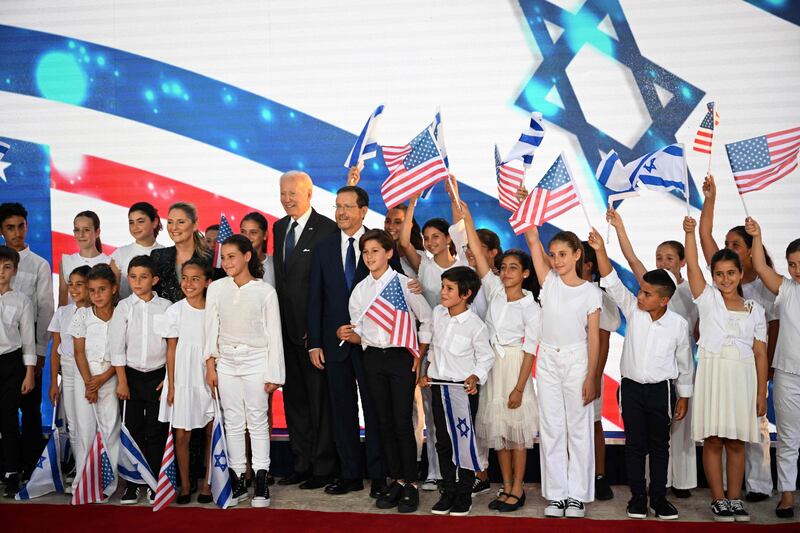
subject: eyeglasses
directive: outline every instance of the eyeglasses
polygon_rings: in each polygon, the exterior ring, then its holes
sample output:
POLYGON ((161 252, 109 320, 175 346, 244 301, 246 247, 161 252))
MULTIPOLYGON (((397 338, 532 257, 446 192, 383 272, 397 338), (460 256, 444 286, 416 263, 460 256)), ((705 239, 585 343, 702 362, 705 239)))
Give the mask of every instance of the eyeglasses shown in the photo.
POLYGON ((357 205, 351 204, 335 204, 334 207, 337 210, 351 210, 356 209, 359 207, 357 205))

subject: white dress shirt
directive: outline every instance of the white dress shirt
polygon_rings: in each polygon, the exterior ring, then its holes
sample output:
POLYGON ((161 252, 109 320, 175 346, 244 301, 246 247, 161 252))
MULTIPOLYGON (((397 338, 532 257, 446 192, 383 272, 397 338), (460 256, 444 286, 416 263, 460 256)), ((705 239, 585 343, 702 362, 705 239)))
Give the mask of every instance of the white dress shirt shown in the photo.
POLYGON ((700 296, 694 300, 699 310, 700 330, 699 346, 712 353, 720 353, 723 346, 736 346, 740 352, 740 356, 745 359, 753 356, 753 343, 754 339, 764 342, 768 339, 765 315, 763 307, 753 300, 745 300, 745 306, 750 310, 746 320, 740 320, 731 313, 727 308, 719 290, 707 284, 700 296), (738 331, 738 335, 733 335, 728 332, 733 329, 738 331))
POLYGON ((154 242, 153 246, 145 247, 134 242, 116 249, 111 255, 111 259, 115 264, 119 270, 121 275, 119 293, 121 298, 126 298, 132 293, 127 279, 128 267, 131 260, 136 256, 145 255, 149 256, 153 250, 165 247, 158 242, 154 242))
MULTIPOLYGON (((286 238, 292 229, 292 226, 296 221, 297 225, 295 228, 295 246, 296 246, 307 223, 309 219, 313 209, 312 207, 308 207, 310 208, 302 215, 296 219, 290 217, 285 235, 286 238)), ((285 244, 286 240, 284 237, 284 250, 277 251, 283 254, 285 249, 285 244)), ((284 261, 286 259, 284 256, 284 261)))
POLYGON ((155 332, 155 324, 165 319, 164 313, 173 303, 154 293, 152 299, 146 302, 134 293, 120 301, 115 310, 108 331, 108 351, 112 365, 120 367, 127 366, 142 372, 150 372, 164 367, 166 363, 166 340, 155 332))
POLYGON ((432 311, 432 342, 427 357, 430 364, 427 373, 432 380, 464 381, 471 375, 475 375, 481 384, 485 383, 489 372, 494 364, 494 354, 489 343, 488 329, 481 319, 469 309, 455 316, 451 316, 448 309, 438 304, 432 311))
MULTIPOLYGON (((359 244, 360 238, 365 234, 365 229, 363 225, 351 236, 355 239, 353 243, 355 254, 355 265, 357 266, 361 256, 361 252, 359 244)), ((350 236, 347 235, 344 231, 340 231, 341 241, 341 251, 343 270, 346 264, 346 259, 350 236)))
POLYGON ((691 397, 693 393, 693 382, 694 362, 686 320, 668 308, 663 316, 654 321, 649 313, 638 308, 637 298, 622 283, 614 270, 610 274, 602 278, 600 284, 620 308, 626 319, 626 332, 620 364, 621 375, 638 383, 649 384, 676 379, 676 392, 681 398, 691 397))
POLYGON ((773 367, 788 373, 800 374, 800 284, 789 278, 784 278, 779 289, 775 302, 781 321, 777 344, 773 361, 773 367))
POLYGON ((263 281, 267 283, 273 287, 275 286, 275 279, 274 262, 272 256, 267 255, 262 263, 263 269, 264 270, 263 281))
POLYGON ((535 355, 541 332, 541 308, 529 291, 523 290, 524 297, 512 302, 508 302, 504 285, 498 276, 492 272, 488 272, 482 279, 482 291, 486 296, 488 303, 485 320, 489 330, 490 342, 499 356, 504 358, 505 352, 502 346, 522 346, 523 351, 535 355))
POLYGON ((263 382, 282 385, 285 381, 285 370, 281 326, 277 294, 274 288, 261 280, 253 280, 239 287, 230 276, 211 283, 207 291, 205 320, 206 328, 206 356, 217 358, 217 370, 221 373, 240 376, 256 374, 262 375, 263 382))
POLYGON ((112 365, 107 350, 107 338, 109 322, 103 321, 96 316, 92 306, 77 309, 68 333, 74 338, 85 338, 85 351, 91 375, 97 375, 103 373, 112 365))
POLYGON ((74 350, 73 337, 68 333, 74 316, 78 308, 74 303, 59 307, 56 310, 48 327, 48 331, 52 333, 58 333, 60 336, 60 343, 57 348, 57 352, 61 358, 61 365, 62 367, 69 362, 74 361, 74 350))
POLYGON ((542 328, 541 341, 550 346, 565 347, 587 341, 588 315, 602 308, 602 292, 594 283, 586 282, 574 287, 566 285, 555 271, 551 270, 544 281, 540 294, 540 300, 542 304, 542 328))
POLYGON ((22 348, 23 361, 26 366, 35 366, 37 361, 35 336, 34 331, 34 323, 33 306, 29 298, 21 292, 12 289, 0 295, 0 319, 2 326, 0 330, 0 356, 16 350, 22 348))
POLYGON ((420 324, 418 331, 418 342, 422 344, 431 344, 431 309, 424 297, 419 294, 413 294, 407 289, 408 278, 389 268, 380 278, 376 279, 370 274, 355 286, 349 301, 349 309, 351 322, 357 326, 355 331, 360 335, 363 348, 372 347, 381 348, 398 347, 391 343, 389 333, 373 321, 365 316, 365 312, 374 301, 376 296, 392 278, 396 274, 400 283, 412 320, 418 320, 420 324))
POLYGON ((43 357, 47 350, 49 339, 47 328, 54 312, 54 298, 52 276, 52 270, 49 263, 45 259, 34 253, 27 247, 19 253, 20 259, 16 274, 11 282, 11 287, 23 293, 30 299, 33 309, 36 326, 35 336, 36 340, 36 354, 43 357))

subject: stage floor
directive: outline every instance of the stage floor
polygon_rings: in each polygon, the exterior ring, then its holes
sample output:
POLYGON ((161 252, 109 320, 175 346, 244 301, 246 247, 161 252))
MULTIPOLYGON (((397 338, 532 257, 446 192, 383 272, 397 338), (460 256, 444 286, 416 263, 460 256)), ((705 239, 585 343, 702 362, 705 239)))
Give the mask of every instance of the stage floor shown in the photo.
MULTIPOLYGON (((294 487, 271 486, 272 509, 381 514, 398 514, 377 509, 368 492, 368 483, 364 483, 366 490, 341 496, 326 495, 322 489, 309 491, 294 487)), ((531 518, 542 518, 546 501, 541 497, 541 484, 526 484, 527 504, 516 513, 502 514, 489 510, 487 506, 499 486, 493 483, 492 492, 474 497, 471 516, 498 517, 498 526, 502 527, 502 520, 524 517, 531 518)), ((587 518, 598 521, 613 520, 624 520, 632 526, 646 522, 663 522, 651 516, 646 521, 626 519, 625 508, 630 494, 626 486, 614 485, 615 498, 610 501, 592 503, 587 506, 587 518)), ((680 512, 680 521, 693 522, 712 522, 709 506, 710 496, 708 489, 697 489, 692 491, 692 497, 685 500, 669 498, 680 512)), ((777 495, 766 501, 747 505, 752 518, 752 524, 786 524, 797 528, 798 520, 792 522, 776 518, 773 511, 777 503, 777 495)), ((430 517, 430 508, 438 499, 438 492, 420 491, 420 507, 416 514, 430 517)), ((13 517, 20 507, 32 504, 0 499, 0 517, 13 517)), ((53 494, 36 499, 32 503, 69 506, 69 495, 53 494)), ((201 505, 194 503, 184 506, 177 506, 173 502, 171 511, 180 511, 198 508, 215 509, 213 505, 201 505)), ((91 508, 129 508, 132 506, 118 506, 120 490, 108 504, 87 506, 91 508)), ((244 509, 251 509, 249 501, 229 510, 234 513, 244 509)), ((563 519, 579 528, 580 521, 563 519)), ((75 508, 65 507, 63 514, 67 515, 75 508)), ((332 517, 331 526, 335 527, 336 518, 332 517)), ((148 507, 143 502, 136 507, 148 507)))

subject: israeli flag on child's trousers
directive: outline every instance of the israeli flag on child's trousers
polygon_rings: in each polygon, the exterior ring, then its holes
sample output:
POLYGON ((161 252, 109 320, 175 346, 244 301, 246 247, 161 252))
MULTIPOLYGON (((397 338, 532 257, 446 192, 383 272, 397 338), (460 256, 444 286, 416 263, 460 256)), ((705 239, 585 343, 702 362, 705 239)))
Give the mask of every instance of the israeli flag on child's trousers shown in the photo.
POLYGON ((447 422, 447 429, 451 439, 453 451, 453 462, 457 467, 478 472, 484 470, 487 465, 482 464, 478 455, 474 432, 474 426, 467 393, 462 383, 451 385, 440 385, 443 405, 447 422))
POLYGON ((120 426, 120 452, 118 460, 118 473, 120 477, 132 483, 139 484, 147 484, 154 492, 157 487, 156 479, 141 451, 131 435, 124 423, 120 426))
POLYGON ((231 505, 236 505, 232 500, 232 485, 230 476, 228 470, 227 455, 227 451, 223 427, 222 415, 218 399, 215 399, 215 415, 212 433, 212 441, 210 462, 211 466, 208 481, 211 487, 212 496, 217 506, 224 509, 231 505))
POLYGON ((29 480, 15 496, 15 500, 27 500, 45 495, 55 491, 56 492, 64 493, 64 485, 60 465, 60 454, 59 431, 54 428, 45 448, 36 465, 29 480))

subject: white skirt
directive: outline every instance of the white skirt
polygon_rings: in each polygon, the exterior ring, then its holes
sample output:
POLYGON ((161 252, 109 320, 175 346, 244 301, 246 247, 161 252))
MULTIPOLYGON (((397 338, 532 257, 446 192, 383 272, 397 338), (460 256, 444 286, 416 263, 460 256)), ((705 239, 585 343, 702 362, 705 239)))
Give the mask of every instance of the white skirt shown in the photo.
POLYGON ((513 410, 508 407, 509 396, 516 386, 524 356, 521 346, 504 346, 505 356, 501 357, 496 354, 494 366, 490 372, 485 386, 481 389, 476 424, 476 434, 482 445, 496 450, 505 449, 524 449, 533 448, 535 437, 538 431, 538 406, 532 378, 530 378, 524 389, 521 406, 513 410))
POLYGON ((172 422, 173 427, 188 430, 205 427, 214 417, 213 401, 210 390, 205 380, 205 364, 201 346, 178 345, 175 360, 175 377, 173 405, 169 406, 167 402, 169 386, 168 375, 162 390, 159 414, 159 420, 163 422, 172 422))
POLYGON ((693 438, 698 441, 710 436, 752 442, 759 442, 760 432, 757 414, 757 376, 754 357, 741 358, 739 351, 735 346, 723 346, 721 353, 711 353, 700 347, 698 351, 698 361, 693 400, 692 427, 693 438))

